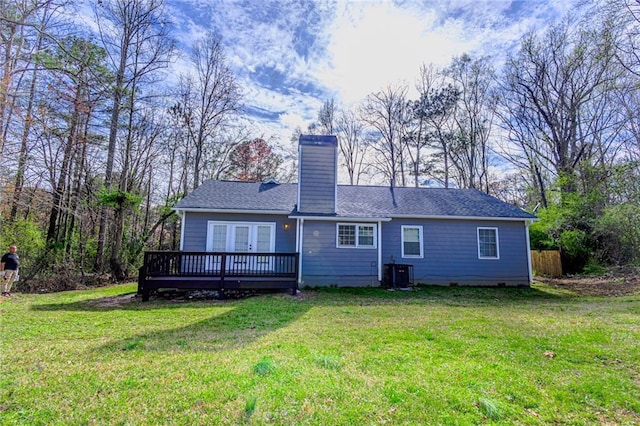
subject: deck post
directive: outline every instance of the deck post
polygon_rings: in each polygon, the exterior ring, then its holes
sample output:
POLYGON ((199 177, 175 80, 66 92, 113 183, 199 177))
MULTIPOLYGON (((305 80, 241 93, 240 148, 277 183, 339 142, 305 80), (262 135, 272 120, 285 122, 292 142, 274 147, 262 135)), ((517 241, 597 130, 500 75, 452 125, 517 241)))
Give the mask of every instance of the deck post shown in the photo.
POLYGON ((224 288, 224 282, 226 266, 226 254, 222 252, 221 256, 220 269, 220 282, 221 290, 225 289, 224 288))
POLYGON ((137 294, 142 294, 145 286, 146 274, 146 270, 145 265, 144 265, 139 268, 138 273, 138 287, 137 294))

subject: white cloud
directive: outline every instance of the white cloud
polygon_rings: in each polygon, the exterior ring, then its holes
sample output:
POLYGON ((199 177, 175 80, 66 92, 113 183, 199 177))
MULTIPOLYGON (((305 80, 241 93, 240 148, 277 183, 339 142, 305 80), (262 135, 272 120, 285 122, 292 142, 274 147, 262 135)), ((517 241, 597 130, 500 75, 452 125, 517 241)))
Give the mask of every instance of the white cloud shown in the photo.
MULTIPOLYGON (((473 22, 449 14, 457 5, 450 5, 444 10, 438 7, 423 8, 413 4, 405 7, 396 6, 393 2, 342 2, 336 17, 328 31, 331 37, 327 61, 318 68, 316 77, 336 89, 342 102, 346 104, 358 103, 368 94, 379 90, 390 84, 403 83, 412 88, 422 64, 433 64, 442 68, 451 62, 452 57, 477 50, 487 35, 482 27, 499 18, 500 12, 497 7, 485 7, 481 14, 477 7, 469 16, 475 18, 473 22)), ((463 9, 466 2, 458 2, 463 9)))
POLYGON ((298 127, 304 130, 304 128, 307 123, 307 119, 299 114, 292 112, 285 112, 279 116, 279 120, 285 128, 291 129, 291 133, 298 127))
MULTIPOLYGON (((304 128, 317 117, 318 110, 327 98, 334 97, 340 107, 359 103, 369 94, 392 84, 405 83, 411 90, 422 64, 448 65, 453 57, 465 52, 493 56, 499 61, 526 31, 543 28, 572 10, 580 0, 490 0, 390 1, 376 0, 356 1, 338 0, 334 2, 294 0, 219 0, 206 2, 195 0, 169 0, 167 4, 176 27, 175 36, 184 49, 210 29, 221 34, 227 46, 227 57, 245 94, 245 103, 253 109, 269 113, 276 121, 265 119, 259 124, 266 134, 275 134, 286 141, 297 126, 304 128)), ((173 78, 189 69, 188 56, 184 53, 173 66, 173 78)))
POLYGON ((277 8, 277 13, 270 11, 273 21, 259 21, 235 2, 218 4, 219 15, 225 18, 217 24, 223 25, 225 37, 231 37, 233 45, 230 56, 235 66, 245 70, 244 78, 264 66, 272 67, 286 75, 286 84, 307 82, 314 87, 323 89, 324 93, 312 93, 296 88, 267 87, 249 79, 243 81, 253 103, 261 109, 277 112, 284 111, 274 129, 284 140, 298 126, 303 128, 316 118, 318 109, 327 98, 335 97, 339 105, 347 107, 359 103, 369 94, 392 84, 405 84, 412 90, 422 64, 433 64, 440 67, 448 65, 453 57, 466 53, 494 56, 498 62, 526 31, 548 25, 550 20, 562 17, 572 6, 573 1, 553 0, 536 2, 457 0, 431 1, 427 2, 355 1, 338 0, 331 9, 321 2, 315 2, 312 14, 296 0, 265 2, 265 9, 277 8), (301 57, 294 48, 298 41, 293 30, 302 24, 312 30, 315 40, 307 57, 301 57))
POLYGON ((358 102, 369 93, 380 89, 388 84, 412 79, 419 67, 423 56, 420 52, 425 51, 428 43, 424 36, 425 23, 433 20, 434 16, 414 16, 408 10, 397 8, 391 3, 364 2, 360 3, 344 3, 338 15, 330 28, 331 40, 328 50, 327 62, 319 67, 317 77, 340 94, 340 100, 347 104, 358 102))

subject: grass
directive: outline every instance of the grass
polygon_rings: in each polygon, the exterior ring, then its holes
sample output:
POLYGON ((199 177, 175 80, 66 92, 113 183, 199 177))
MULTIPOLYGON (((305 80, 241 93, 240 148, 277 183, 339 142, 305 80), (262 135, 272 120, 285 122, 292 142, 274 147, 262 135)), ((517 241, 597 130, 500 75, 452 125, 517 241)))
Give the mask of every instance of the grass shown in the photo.
POLYGON ((135 291, 134 284, 92 290, 41 295, 19 294, 0 303, 1 336, 0 424, 9 425, 275 424, 279 425, 444 424, 640 424, 640 295, 604 298, 584 297, 536 284, 532 289, 442 288, 422 287, 410 292, 389 292, 382 289, 330 289, 304 292, 302 299, 280 294, 238 300, 176 302, 160 300, 147 303, 132 301, 117 306, 102 303, 135 291))

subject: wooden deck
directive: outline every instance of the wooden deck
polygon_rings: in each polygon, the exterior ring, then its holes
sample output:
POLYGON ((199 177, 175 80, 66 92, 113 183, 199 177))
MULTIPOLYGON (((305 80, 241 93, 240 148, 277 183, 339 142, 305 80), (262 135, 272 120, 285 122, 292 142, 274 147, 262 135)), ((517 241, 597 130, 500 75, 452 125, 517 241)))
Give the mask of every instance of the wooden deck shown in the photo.
POLYGON ((216 290, 224 294, 224 290, 272 290, 276 289, 289 290, 294 295, 298 287, 298 253, 244 253, 210 252, 158 251, 146 251, 144 257, 144 265, 139 269, 138 292, 144 301, 148 300, 151 292, 161 289, 191 289, 216 290))

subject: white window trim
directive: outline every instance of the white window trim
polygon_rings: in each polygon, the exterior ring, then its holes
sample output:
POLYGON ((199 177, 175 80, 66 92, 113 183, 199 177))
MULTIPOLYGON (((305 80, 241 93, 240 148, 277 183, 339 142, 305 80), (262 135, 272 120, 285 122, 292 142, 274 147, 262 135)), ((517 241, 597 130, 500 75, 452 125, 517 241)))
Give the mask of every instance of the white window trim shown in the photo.
POLYGON ((376 249, 378 245, 377 244, 377 237, 378 233, 377 231, 377 227, 375 223, 357 223, 349 222, 347 223, 336 223, 336 248, 347 249, 376 249), (355 246, 347 245, 339 245, 339 226, 355 226, 356 231, 355 236, 355 246), (373 245, 359 246, 359 230, 361 226, 373 228, 373 245))
POLYGON ((477 227, 477 243, 478 259, 483 260, 500 260, 500 252, 499 233, 497 227, 477 227), (496 239, 496 256, 482 256, 480 248, 480 230, 494 230, 496 239))
POLYGON ((206 251, 212 251, 211 242, 212 244, 212 231, 214 225, 225 225, 227 230, 226 239, 226 252, 233 252, 234 242, 235 237, 234 230, 236 226, 249 226, 250 239, 256 240, 257 226, 269 226, 271 231, 270 242, 270 252, 275 252, 275 238, 276 222, 249 222, 227 221, 207 221, 206 251))
POLYGON ((423 226, 419 225, 401 225, 401 258, 412 258, 416 259, 420 258, 424 258, 424 247, 423 230, 423 226), (420 254, 418 255, 409 254, 405 255, 404 236, 404 229, 415 229, 417 228, 419 232, 419 242, 420 254))

